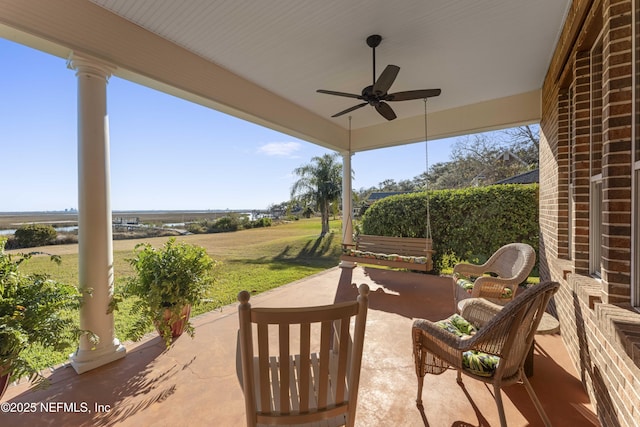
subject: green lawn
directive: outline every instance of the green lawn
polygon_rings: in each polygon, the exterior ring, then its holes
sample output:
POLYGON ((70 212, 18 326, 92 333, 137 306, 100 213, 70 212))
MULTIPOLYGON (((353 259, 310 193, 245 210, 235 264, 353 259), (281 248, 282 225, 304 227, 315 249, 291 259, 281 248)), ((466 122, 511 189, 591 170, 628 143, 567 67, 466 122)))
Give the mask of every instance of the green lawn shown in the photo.
MULTIPOLYGON (((260 293, 305 277, 337 265, 340 253, 341 233, 341 221, 331 221, 331 232, 322 238, 319 237, 321 226, 319 219, 305 219, 267 228, 252 229, 229 233, 182 236, 177 239, 205 247, 210 256, 222 263, 216 285, 208 297, 209 302, 193 308, 192 315, 197 315, 234 302, 238 292, 245 289, 255 293, 260 293)), ((29 273, 46 273, 56 280, 78 285, 78 264, 77 245, 37 248, 49 253, 61 255, 62 262, 59 266, 51 262, 47 256, 35 256, 20 267, 23 271, 29 273)), ((126 260, 132 256, 134 247, 140 240, 130 241, 114 241, 114 270, 116 290, 134 271, 126 260)), ((37 347, 28 349, 28 356, 42 368, 55 365, 65 361, 74 349, 56 353, 37 347)), ((116 335, 120 340, 129 340, 128 329, 137 317, 128 311, 133 301, 129 300, 122 303, 114 315, 116 335)), ((159 247, 169 238, 161 237, 142 240, 159 247)))

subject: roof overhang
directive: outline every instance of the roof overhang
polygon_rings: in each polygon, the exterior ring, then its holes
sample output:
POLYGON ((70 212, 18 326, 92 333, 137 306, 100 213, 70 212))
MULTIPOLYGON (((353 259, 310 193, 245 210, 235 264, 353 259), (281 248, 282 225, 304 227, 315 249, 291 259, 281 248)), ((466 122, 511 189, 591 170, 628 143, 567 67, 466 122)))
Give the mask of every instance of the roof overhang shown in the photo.
MULTIPOLYGON (((348 1, 339 8, 317 2, 301 3, 287 1, 263 2, 207 2, 202 0, 180 3, 167 0, 94 0, 66 0, 63 4, 46 0, 0 0, 0 36, 65 58, 74 53, 88 55, 116 66, 115 75, 341 152, 350 149, 347 116, 331 120, 330 113, 349 107, 349 100, 315 93, 317 88, 354 92, 371 78, 370 52, 362 40, 370 31, 388 34, 378 51, 378 63, 397 63, 403 70, 394 84, 394 91, 441 87, 444 94, 429 101, 428 131, 430 140, 539 122, 541 115, 541 88, 570 0, 485 0, 481 9, 460 3, 413 0, 394 2, 395 10, 382 25, 376 22, 376 9, 389 14, 387 2, 348 1), (298 36, 286 27, 244 24, 250 10, 268 22, 293 8, 283 19, 305 21, 298 36), (233 19, 238 20, 222 42, 209 42, 207 28, 213 30, 233 19), (226 7, 234 9, 212 13, 197 21, 197 8, 226 7), (307 35, 326 34, 325 46, 311 44, 307 35), (186 25, 200 26, 200 37, 184 35, 186 25), (484 52, 471 52, 465 44, 484 46, 484 52), (341 16, 337 23, 326 18, 337 13, 341 16), (268 38, 269 44, 254 46, 259 39, 268 38), (434 33, 424 34, 427 23, 434 33), (279 49, 278 44, 286 44, 288 50, 279 49), (361 27, 353 23, 359 15, 361 27), (452 26, 458 33, 448 31, 452 26)), ((354 112, 350 151, 362 151, 424 140, 423 102, 419 100, 392 104, 399 118, 388 123, 369 106, 354 112)))

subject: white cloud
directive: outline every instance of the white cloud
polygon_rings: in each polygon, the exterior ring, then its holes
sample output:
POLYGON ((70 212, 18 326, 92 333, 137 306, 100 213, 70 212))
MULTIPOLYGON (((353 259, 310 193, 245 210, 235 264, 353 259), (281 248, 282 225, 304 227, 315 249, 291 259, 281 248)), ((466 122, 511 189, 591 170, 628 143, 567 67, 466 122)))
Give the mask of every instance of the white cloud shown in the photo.
POLYGON ((297 142, 271 142, 273 143, 268 143, 262 146, 258 149, 258 152, 270 156, 274 156, 296 158, 294 157, 298 157, 294 154, 302 148, 301 144, 297 142))

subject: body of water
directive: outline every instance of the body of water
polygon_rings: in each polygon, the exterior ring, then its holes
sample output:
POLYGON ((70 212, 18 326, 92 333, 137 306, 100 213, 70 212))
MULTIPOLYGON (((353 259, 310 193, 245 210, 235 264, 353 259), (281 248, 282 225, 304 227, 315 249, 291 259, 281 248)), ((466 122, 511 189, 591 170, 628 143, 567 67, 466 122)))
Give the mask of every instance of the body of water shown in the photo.
MULTIPOLYGON (((71 226, 57 227, 54 229, 58 232, 71 232, 79 230, 77 225, 75 226, 71 226)), ((0 235, 13 235, 17 230, 15 229, 0 229, 0 235)))

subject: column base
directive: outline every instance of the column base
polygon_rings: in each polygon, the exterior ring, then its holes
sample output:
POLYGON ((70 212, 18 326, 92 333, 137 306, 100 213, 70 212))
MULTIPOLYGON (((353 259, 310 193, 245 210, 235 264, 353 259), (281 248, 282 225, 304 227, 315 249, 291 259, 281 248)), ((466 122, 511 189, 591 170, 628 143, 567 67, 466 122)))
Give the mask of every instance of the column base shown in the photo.
POLYGON ((69 356, 71 365, 75 370, 77 374, 81 374, 112 362, 125 357, 126 353, 126 348, 120 343, 118 339, 114 339, 112 345, 106 348, 91 350, 79 350, 69 356))
POLYGON ((339 267, 344 268, 348 268, 352 269, 356 267, 357 265, 357 263, 350 261, 340 261, 339 266, 339 267))

